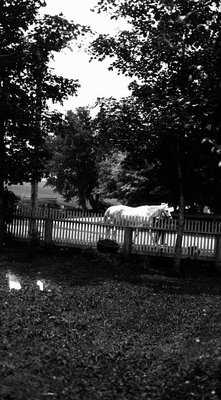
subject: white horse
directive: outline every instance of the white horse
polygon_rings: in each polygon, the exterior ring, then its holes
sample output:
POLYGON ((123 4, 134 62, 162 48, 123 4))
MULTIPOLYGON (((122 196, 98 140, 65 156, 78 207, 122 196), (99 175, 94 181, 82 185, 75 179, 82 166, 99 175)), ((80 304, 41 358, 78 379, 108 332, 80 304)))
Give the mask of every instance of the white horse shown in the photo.
POLYGON ((120 218, 124 220, 130 217, 136 218, 138 221, 145 218, 147 223, 152 222, 153 218, 172 218, 171 212, 174 211, 173 207, 168 207, 168 203, 161 203, 161 205, 154 205, 150 206, 146 205, 137 207, 132 207, 121 205, 112 206, 107 209, 104 215, 104 223, 113 223, 116 219, 120 218))
MULTIPOLYGON (((159 219, 164 218, 172 218, 171 212, 174 211, 174 207, 169 207, 167 203, 162 203, 159 205, 154 205, 150 206, 146 205, 137 207, 132 207, 121 205, 112 206, 107 209, 104 215, 104 223, 108 224, 113 226, 117 220, 124 220, 122 221, 128 220, 130 216, 135 220, 137 225, 151 227, 155 218, 159 219)), ((163 231, 158 233, 157 240, 163 235, 163 231)), ((110 227, 107 232, 110 233, 110 227)), ((160 239, 163 240, 163 237, 160 239)))

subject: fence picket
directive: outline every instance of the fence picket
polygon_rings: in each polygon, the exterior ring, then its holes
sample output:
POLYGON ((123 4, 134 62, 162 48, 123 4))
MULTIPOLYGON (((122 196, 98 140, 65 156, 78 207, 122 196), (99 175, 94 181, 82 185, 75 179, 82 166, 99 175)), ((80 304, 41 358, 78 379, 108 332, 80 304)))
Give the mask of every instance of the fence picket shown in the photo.
MULTIPOLYGON (((133 238, 132 251, 136 253, 152 251, 150 253, 173 254, 174 252, 176 240, 177 219, 154 220, 151 225, 146 218, 127 217, 122 220, 119 216, 115 218, 112 224, 108 224, 104 223, 102 214, 98 213, 74 211, 70 210, 46 209, 32 209, 28 207, 18 207, 14 215, 13 221, 8 224, 7 230, 13 236, 20 239, 27 239, 31 231, 37 231, 41 236, 41 240, 45 240, 45 225, 47 220, 52 220, 53 228, 51 232, 51 239, 56 243, 76 244, 86 246, 90 245, 95 246, 99 238, 109 238, 117 241, 122 249, 124 242, 124 232, 126 227, 131 227, 133 230, 133 238)), ((185 218, 182 248, 182 253, 184 257, 195 256, 206 257, 211 259, 214 257, 216 236, 221 233, 221 218, 212 217, 211 219, 206 218, 188 217, 185 218)))

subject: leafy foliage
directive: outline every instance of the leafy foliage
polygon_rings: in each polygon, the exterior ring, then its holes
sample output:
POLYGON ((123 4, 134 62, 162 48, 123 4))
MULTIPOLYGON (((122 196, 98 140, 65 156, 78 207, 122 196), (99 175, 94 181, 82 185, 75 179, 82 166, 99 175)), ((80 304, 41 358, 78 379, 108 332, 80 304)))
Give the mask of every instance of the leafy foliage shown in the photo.
POLYGON ((71 41, 87 31, 87 27, 82 27, 66 20, 62 15, 54 16, 45 15, 41 19, 38 14, 39 8, 44 5, 45 1, 21 0, 9 2, 5 0, 1 2, 0 11, 0 104, 1 111, 0 122, 0 245, 2 241, 3 215, 3 192, 5 183, 21 183, 25 181, 38 181, 42 178, 45 164, 48 155, 45 146, 45 139, 48 133, 48 109, 47 102, 50 98, 54 102, 61 102, 66 96, 75 94, 79 85, 77 81, 63 78, 55 75, 49 67, 49 62, 53 57, 53 52, 58 52, 67 46, 71 41))
MULTIPOLYGON (((215 211, 220 211, 219 201, 220 195, 220 172, 218 165, 218 155, 212 158, 209 148, 202 144, 207 131, 209 137, 217 146, 220 142, 220 96, 219 92, 220 80, 220 19, 221 15, 219 6, 213 1, 199 2, 191 1, 135 1, 122 1, 100 0, 97 5, 98 12, 109 11, 113 18, 124 17, 128 23, 128 30, 124 30, 114 37, 100 35, 91 45, 92 58, 104 59, 107 55, 113 58, 112 67, 136 79, 130 85, 134 98, 111 105, 111 112, 106 110, 106 130, 101 120, 101 133, 105 132, 107 139, 110 134, 113 142, 117 139, 128 153, 128 176, 132 170, 131 181, 135 171, 142 174, 145 189, 141 195, 139 184, 136 197, 130 195, 130 185, 127 195, 131 201, 150 198, 155 199, 163 198, 177 206, 181 198, 189 205, 198 204, 202 206, 206 203, 215 211), (110 127, 115 119, 115 132, 110 127), (113 111, 115 107, 115 118, 113 111)), ((102 120, 104 112, 100 114, 102 120)))
MULTIPOLYGON (((148 115, 136 99, 132 97, 120 101, 112 100, 103 100, 100 106, 100 110, 95 121, 98 141, 103 151, 103 159, 99 165, 99 174, 101 193, 124 201, 132 205, 147 204, 164 201, 171 203, 176 207, 179 203, 179 183, 176 168, 177 159, 176 148, 176 128, 179 132, 180 119, 177 123, 174 119, 175 110, 169 106, 163 108, 160 113, 156 106, 148 115), (168 115, 165 119, 165 110, 168 115)), ((219 212, 220 208, 219 195, 220 187, 219 183, 220 173, 217 157, 211 158, 209 146, 201 146, 201 135, 197 131, 190 135, 187 140, 185 129, 188 135, 188 127, 182 129, 183 133, 181 140, 182 153, 180 156, 183 168, 183 182, 186 204, 196 209, 197 205, 201 212, 205 204, 209 205, 213 211, 219 212)), ((188 122, 188 112, 186 112, 186 121, 188 122)))
MULTIPOLYGON (((1 58, 2 68, 3 95, 2 99, 6 132, 5 146, 6 152, 4 180, 8 180, 12 183, 16 183, 33 179, 41 179, 47 154, 44 147, 44 139, 47 134, 47 119, 49 116, 47 112, 47 100, 57 101, 61 102, 66 97, 76 92, 78 85, 77 81, 67 79, 54 75, 52 71, 48 66, 49 60, 53 58, 53 52, 62 50, 69 42, 80 34, 80 26, 69 22, 61 16, 55 16, 53 17, 46 15, 40 20, 35 13, 32 17, 32 25, 27 25, 26 29, 21 28, 19 32, 19 44, 18 49, 15 53, 16 59, 6 54, 1 58), (17 164, 19 168, 15 168, 17 164)), ((1 51, 6 53, 8 45, 4 46, 1 51)), ((7 17, 8 9, 6 6, 5 11, 7 17)), ((12 37, 10 45, 14 45, 12 37)), ((6 29, 3 35, 7 35, 6 29)), ((15 11, 12 6, 11 12, 15 11)), ((25 8, 23 8, 23 13, 25 13, 25 8)), ((26 13, 31 11, 26 9, 26 13)), ((15 14, 15 18, 20 16, 15 14)))
POLYGON ((96 147, 91 120, 90 113, 87 108, 78 108, 75 113, 69 111, 66 116, 66 120, 60 121, 58 134, 50 139, 49 146, 51 153, 51 159, 47 167, 48 183, 54 187, 68 201, 77 196, 81 207, 85 210, 87 200, 89 200, 92 192, 97 183, 96 147))

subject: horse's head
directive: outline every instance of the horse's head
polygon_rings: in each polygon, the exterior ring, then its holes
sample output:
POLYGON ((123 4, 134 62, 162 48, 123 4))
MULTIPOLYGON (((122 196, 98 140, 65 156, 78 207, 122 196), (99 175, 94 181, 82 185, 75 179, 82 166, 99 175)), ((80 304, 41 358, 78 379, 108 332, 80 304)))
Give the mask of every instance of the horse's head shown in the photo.
POLYGON ((171 219, 172 217, 171 212, 175 211, 174 210, 174 208, 173 207, 169 207, 167 203, 161 203, 160 217, 161 218, 169 218, 171 219))
POLYGON ((161 203, 161 205, 157 206, 156 207, 152 215, 152 217, 154 217, 158 219, 164 218, 171 219, 172 217, 171 212, 175 211, 173 207, 169 207, 167 203, 161 203))

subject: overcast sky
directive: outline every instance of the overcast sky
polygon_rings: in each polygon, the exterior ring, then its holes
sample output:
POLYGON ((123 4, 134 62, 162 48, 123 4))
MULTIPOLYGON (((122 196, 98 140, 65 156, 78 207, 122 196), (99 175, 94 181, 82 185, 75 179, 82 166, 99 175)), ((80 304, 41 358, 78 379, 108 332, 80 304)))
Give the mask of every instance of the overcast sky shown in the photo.
MULTIPOLYGON (((56 54, 55 61, 52 65, 56 74, 69 78, 78 79, 81 85, 78 91, 78 96, 70 99, 64 102, 64 107, 59 109, 63 111, 71 109, 73 110, 79 106, 93 105, 96 101, 96 97, 108 97, 112 96, 118 98, 126 96, 129 94, 127 87, 129 83, 129 79, 112 71, 108 71, 108 61, 101 62, 95 61, 89 62, 89 57, 84 50, 77 49, 74 45, 73 51, 65 50, 60 54, 56 54)), ((92 13, 90 9, 96 4, 97 0, 46 0, 48 6, 43 8, 43 13, 56 14, 62 13, 66 18, 78 23, 90 26, 97 31, 103 33, 113 33, 122 26, 109 19, 108 15, 92 13)))

